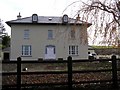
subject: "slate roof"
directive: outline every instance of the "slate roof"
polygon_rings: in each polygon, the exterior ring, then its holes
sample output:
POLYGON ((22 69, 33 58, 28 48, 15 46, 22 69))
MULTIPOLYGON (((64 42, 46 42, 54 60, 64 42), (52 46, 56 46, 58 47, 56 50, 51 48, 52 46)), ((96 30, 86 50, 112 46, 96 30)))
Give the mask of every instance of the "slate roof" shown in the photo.
MULTIPOLYGON (((64 24, 62 23, 62 17, 54 17, 54 16, 38 16, 38 22, 36 24, 64 24)), ((11 26, 11 24, 33 24, 32 22, 32 16, 31 17, 21 18, 21 19, 11 20, 11 21, 8 21, 6 22, 8 25, 11 26)), ((86 24, 86 22, 83 22, 83 21, 78 21, 76 22, 76 19, 73 19, 73 18, 69 18, 69 20, 68 20, 68 24, 75 24, 76 23, 76 24, 86 24)), ((87 23, 90 26, 91 24, 90 23, 87 23)), ((35 23, 34 24, 35 24, 35 23)))

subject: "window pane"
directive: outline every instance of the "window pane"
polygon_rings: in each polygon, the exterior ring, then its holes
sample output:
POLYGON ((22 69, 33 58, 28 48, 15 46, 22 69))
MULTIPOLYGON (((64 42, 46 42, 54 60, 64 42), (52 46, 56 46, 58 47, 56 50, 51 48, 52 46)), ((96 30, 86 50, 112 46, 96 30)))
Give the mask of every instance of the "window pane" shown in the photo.
POLYGON ((74 46, 70 46, 72 47, 72 54, 74 54, 74 46))
POLYGON ((48 39, 52 39, 53 37, 53 30, 48 30, 48 39))
POLYGON ((31 52, 32 50, 30 45, 29 51, 29 55, 31 55, 31 52))
POLYGON ((33 17, 33 21, 37 21, 38 20, 38 16, 34 15, 33 17))
POLYGON ((31 55, 31 45, 23 45, 22 48, 22 55, 28 56, 31 55))
POLYGON ((76 53, 78 56, 78 46, 76 46, 76 53))
POLYGON ((24 39, 29 39, 29 30, 24 30, 24 39))
POLYGON ((69 55, 78 55, 78 46, 76 45, 70 45, 69 48, 69 55))

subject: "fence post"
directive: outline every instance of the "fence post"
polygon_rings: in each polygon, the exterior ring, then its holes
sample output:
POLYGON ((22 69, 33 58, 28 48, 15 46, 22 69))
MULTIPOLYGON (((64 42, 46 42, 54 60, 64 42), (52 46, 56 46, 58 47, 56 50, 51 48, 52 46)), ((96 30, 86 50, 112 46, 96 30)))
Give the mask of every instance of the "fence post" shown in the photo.
POLYGON ((116 56, 114 54, 112 57, 112 76, 113 88, 118 88, 118 82, 117 79, 118 81, 117 76, 117 63, 116 56))
POLYGON ((21 90, 21 57, 18 57, 17 60, 17 90, 21 90))
POLYGON ((68 90, 72 90, 72 57, 70 55, 67 59, 68 61, 67 65, 68 69, 68 90))

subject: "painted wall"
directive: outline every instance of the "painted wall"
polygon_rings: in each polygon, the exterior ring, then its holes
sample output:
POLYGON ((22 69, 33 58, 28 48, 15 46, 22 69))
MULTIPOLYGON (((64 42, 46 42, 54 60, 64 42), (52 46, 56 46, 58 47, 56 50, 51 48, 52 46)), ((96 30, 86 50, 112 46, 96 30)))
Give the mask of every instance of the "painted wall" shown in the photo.
POLYGON ((22 45, 32 45, 32 56, 30 57, 22 57, 22 59, 27 60, 38 60, 38 58, 43 58, 44 60, 45 54, 45 49, 46 45, 52 45, 56 46, 56 59, 60 58, 67 59, 68 55, 69 57, 68 50, 69 45, 78 45, 79 51, 78 50, 79 55, 75 56, 72 56, 74 60, 75 59, 84 59, 88 58, 88 44, 89 43, 84 43, 84 39, 82 38, 86 37, 86 42, 87 42, 87 31, 85 27, 77 26, 75 26, 76 36, 76 38, 75 39, 71 39, 70 36, 70 31, 73 26, 67 25, 30 25, 24 24, 26 25, 12 25, 11 28, 12 29, 11 34, 11 51, 10 56, 11 60, 16 60, 17 58, 18 57, 22 55, 22 45), (24 39, 24 31, 25 29, 29 29, 30 31, 30 35, 28 40, 24 39), (54 38, 51 40, 48 39, 48 30, 53 30, 54 34, 54 38))

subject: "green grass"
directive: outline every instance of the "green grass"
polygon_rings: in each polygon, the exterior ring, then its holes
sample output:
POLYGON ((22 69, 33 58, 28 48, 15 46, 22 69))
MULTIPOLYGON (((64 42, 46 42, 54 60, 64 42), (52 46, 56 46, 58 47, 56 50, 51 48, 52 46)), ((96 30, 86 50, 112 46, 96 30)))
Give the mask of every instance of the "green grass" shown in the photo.
POLYGON ((94 48, 98 49, 102 49, 113 48, 120 48, 120 47, 114 46, 91 46, 94 48))

